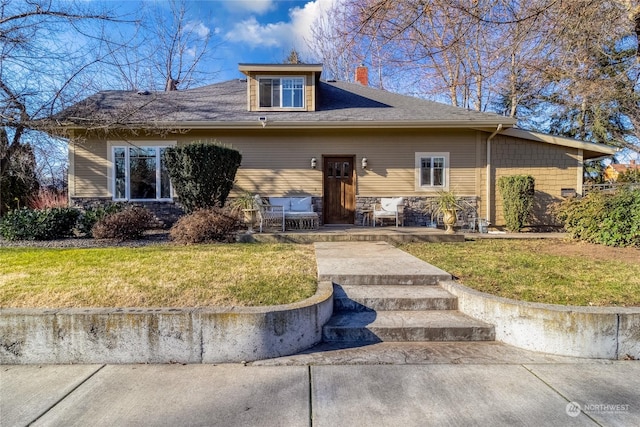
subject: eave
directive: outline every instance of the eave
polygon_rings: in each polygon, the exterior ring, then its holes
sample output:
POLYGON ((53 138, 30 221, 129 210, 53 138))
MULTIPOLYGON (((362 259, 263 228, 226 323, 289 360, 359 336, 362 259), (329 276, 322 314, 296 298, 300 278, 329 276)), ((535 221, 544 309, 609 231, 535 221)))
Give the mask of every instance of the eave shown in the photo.
MULTIPOLYGON (((267 120, 263 123, 257 117, 255 121, 202 121, 133 123, 124 125, 116 125, 108 126, 114 129, 183 129, 187 130, 226 129, 247 130, 258 129, 363 129, 471 129, 494 130, 498 124, 496 121, 379 121, 372 120, 354 121, 274 121, 267 120)), ((67 129, 81 130, 99 129, 100 126, 89 127, 68 123, 60 126, 67 129)))
POLYGON ((500 132, 501 135, 511 136, 518 138, 566 147, 574 148, 583 150, 583 155, 585 160, 611 156, 618 152, 617 148, 601 144, 576 140, 569 138, 511 128, 500 132))
POLYGON ((287 72, 300 72, 305 73, 307 72, 320 74, 322 72, 323 68, 322 64, 263 64, 245 63, 241 63, 238 68, 240 72, 246 75, 252 72, 267 72, 269 73, 286 71, 287 72))

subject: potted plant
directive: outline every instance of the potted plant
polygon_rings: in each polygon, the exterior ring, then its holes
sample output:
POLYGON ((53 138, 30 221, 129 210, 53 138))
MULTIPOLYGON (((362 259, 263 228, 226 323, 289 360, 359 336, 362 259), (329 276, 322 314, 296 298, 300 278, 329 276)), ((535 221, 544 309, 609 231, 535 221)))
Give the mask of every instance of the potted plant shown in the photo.
POLYGON ((232 209, 236 211, 242 211, 244 215, 244 221, 247 225, 250 232, 251 231, 256 221, 256 213, 255 196, 253 193, 245 191, 242 195, 234 199, 231 204, 232 209))
POLYGON ((443 222, 446 227, 445 233, 450 234, 454 233, 453 227, 457 221, 457 210, 461 208, 458 203, 457 198, 454 192, 450 190, 443 190, 438 192, 436 199, 437 208, 435 214, 442 213, 443 217, 443 222))

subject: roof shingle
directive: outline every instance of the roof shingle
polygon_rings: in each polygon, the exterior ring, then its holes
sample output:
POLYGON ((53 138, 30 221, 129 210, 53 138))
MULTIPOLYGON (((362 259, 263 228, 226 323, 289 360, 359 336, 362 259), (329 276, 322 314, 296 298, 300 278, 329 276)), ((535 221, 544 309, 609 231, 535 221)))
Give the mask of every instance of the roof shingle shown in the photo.
POLYGON ((342 123, 346 125, 351 122, 378 122, 403 124, 410 123, 429 125, 440 123, 467 125, 514 124, 515 120, 495 114, 473 111, 427 100, 397 94, 352 83, 319 81, 318 86, 316 111, 287 112, 283 111, 255 112, 247 111, 247 84, 245 80, 231 80, 224 82, 182 91, 158 92, 144 94, 128 91, 106 91, 100 92, 63 111, 54 118, 60 121, 71 122, 81 126, 85 123, 107 122, 123 124, 209 122, 213 128, 217 124, 252 122, 257 122, 258 117, 267 117, 269 122, 285 122, 294 124, 313 123, 342 123))

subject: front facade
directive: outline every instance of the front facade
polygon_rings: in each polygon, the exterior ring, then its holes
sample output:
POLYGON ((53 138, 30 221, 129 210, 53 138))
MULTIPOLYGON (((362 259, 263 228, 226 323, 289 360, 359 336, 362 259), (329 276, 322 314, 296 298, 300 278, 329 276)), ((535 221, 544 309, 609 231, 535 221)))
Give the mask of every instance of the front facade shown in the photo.
POLYGON ((69 195, 75 205, 109 201, 128 201, 147 204, 162 218, 175 212, 175 196, 160 160, 163 148, 195 141, 217 141, 240 151, 243 157, 232 196, 248 191, 265 197, 312 196, 322 224, 361 224, 364 214, 382 197, 403 197, 405 201, 405 225, 425 225, 429 224, 431 202, 440 190, 452 190, 492 224, 503 225, 501 199, 495 184, 502 175, 529 174, 535 177, 536 197, 534 225, 554 224, 547 207, 569 194, 580 194, 582 187, 582 165, 586 159, 614 154, 613 150, 604 146, 513 129, 514 120, 493 114, 479 113, 374 89, 358 84, 320 81, 320 65, 241 64, 240 69, 248 79, 222 83, 188 91, 147 95, 103 93, 99 103, 90 97, 83 108, 90 104, 93 112, 141 110, 131 107, 140 102, 150 105, 157 101, 158 110, 149 111, 105 135, 67 121, 66 127, 74 133, 70 148, 69 195))

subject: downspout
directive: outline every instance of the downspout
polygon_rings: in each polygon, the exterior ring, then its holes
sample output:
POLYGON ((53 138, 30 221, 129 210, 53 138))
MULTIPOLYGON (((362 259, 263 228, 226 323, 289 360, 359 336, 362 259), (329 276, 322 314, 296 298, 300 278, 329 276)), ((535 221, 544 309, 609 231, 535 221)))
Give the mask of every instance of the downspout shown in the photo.
POLYGON ((487 142, 487 152, 486 156, 487 160, 486 172, 487 176, 486 183, 486 219, 489 223, 491 216, 491 189, 492 185, 491 176, 491 140, 503 129, 503 124, 499 124, 494 132, 488 137, 487 142))

